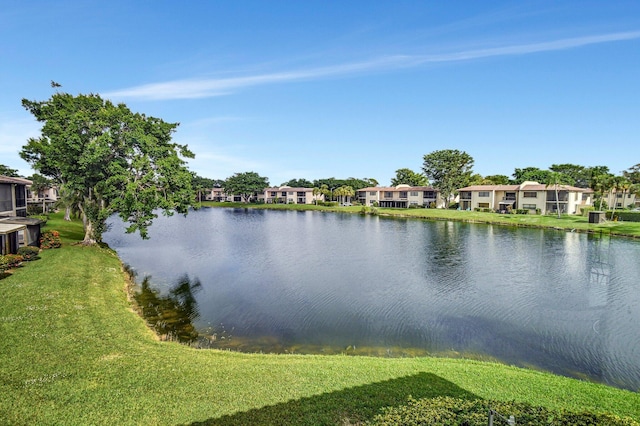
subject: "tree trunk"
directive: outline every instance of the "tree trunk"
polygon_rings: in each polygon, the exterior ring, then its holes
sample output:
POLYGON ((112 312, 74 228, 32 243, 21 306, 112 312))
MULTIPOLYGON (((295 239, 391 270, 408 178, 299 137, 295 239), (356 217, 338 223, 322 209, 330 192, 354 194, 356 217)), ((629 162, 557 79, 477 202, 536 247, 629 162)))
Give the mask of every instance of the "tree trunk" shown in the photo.
POLYGON ((70 206, 66 206, 65 209, 65 213, 64 220, 67 221, 71 221, 71 216, 70 218, 71 212, 71 208, 70 206))
POLYGON ((93 229, 93 225, 87 216, 81 202, 79 202, 78 205, 79 210, 80 210, 83 223, 84 231, 85 229, 85 234, 84 238, 82 242, 83 245, 92 245, 97 243, 93 235, 94 234, 93 229))
POLYGON ((561 219, 560 209, 559 198, 558 189, 558 185, 556 182, 555 189, 556 201, 556 205, 558 217, 558 219, 561 219))
POLYGON ((93 225, 88 219, 86 222, 85 230, 85 234, 84 238, 82 242, 83 245, 92 245, 96 244, 97 241, 94 239, 93 234, 93 225))

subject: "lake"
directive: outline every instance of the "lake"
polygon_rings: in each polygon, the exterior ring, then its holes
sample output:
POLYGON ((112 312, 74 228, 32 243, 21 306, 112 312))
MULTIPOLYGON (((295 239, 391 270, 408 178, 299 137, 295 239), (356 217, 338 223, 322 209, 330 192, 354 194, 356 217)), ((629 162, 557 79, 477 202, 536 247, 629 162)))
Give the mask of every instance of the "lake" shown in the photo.
POLYGON ((114 220, 104 239, 141 280, 146 276, 160 294, 169 294, 176 283, 186 279, 198 283, 193 292, 197 308, 196 327, 208 336, 211 346, 251 352, 338 353, 389 356, 443 355, 492 360, 600 382, 637 391, 640 386, 640 242, 561 231, 504 227, 456 222, 395 219, 334 213, 221 208, 207 208, 190 212, 188 216, 158 217, 149 231, 150 240, 143 240, 136 234, 125 234, 122 222, 114 220))

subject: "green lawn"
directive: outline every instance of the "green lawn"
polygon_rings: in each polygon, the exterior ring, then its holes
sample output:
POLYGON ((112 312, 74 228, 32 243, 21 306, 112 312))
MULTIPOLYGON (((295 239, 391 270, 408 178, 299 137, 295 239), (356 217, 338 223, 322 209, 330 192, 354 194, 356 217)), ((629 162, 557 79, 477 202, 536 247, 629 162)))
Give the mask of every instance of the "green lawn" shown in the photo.
MULTIPOLYGON (((610 221, 600 224, 592 224, 588 222, 588 217, 575 215, 564 215, 559 219, 554 215, 525 215, 490 213, 471 211, 463 211, 443 209, 410 209, 376 208, 377 215, 382 216, 415 218, 433 220, 449 220, 523 227, 537 227, 552 228, 577 232, 587 232, 635 238, 640 238, 640 222, 618 222, 610 221)), ((363 206, 340 207, 342 206, 329 207, 310 205, 286 204, 252 204, 234 203, 202 202, 203 207, 228 207, 285 210, 313 210, 361 214, 363 206)), ((366 211, 371 214, 372 208, 366 211)))
POLYGON ((248 354, 211 350, 199 350, 178 344, 158 341, 132 309, 127 297, 125 276, 117 257, 110 249, 72 244, 82 236, 80 223, 67 224, 56 214, 47 227, 61 231, 63 247, 42 252, 40 260, 28 263, 0 281, 0 424, 117 424, 170 425, 195 423, 214 424, 344 424, 370 418, 383 407, 405 404, 410 394, 415 398, 447 395, 471 399, 475 398, 522 401, 553 408, 607 412, 640 419, 640 394, 535 371, 476 361, 427 357, 394 359, 339 355, 329 356, 248 354))

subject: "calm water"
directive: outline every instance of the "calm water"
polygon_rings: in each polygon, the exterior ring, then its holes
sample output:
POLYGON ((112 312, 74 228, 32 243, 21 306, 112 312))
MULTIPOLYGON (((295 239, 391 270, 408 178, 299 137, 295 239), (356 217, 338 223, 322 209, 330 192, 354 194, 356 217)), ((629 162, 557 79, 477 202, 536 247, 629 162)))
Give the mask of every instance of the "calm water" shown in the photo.
POLYGON ((640 389, 640 242, 621 239, 599 238, 583 234, 447 222, 384 219, 378 217, 315 212, 273 211, 234 209, 202 209, 186 216, 159 217, 150 229, 150 240, 142 241, 138 235, 125 235, 122 224, 116 221, 104 239, 138 274, 139 280, 148 275, 160 292, 169 292, 175 282, 184 282, 185 275, 202 284, 195 294, 199 315, 195 326, 214 335, 219 345, 247 351, 284 352, 364 353, 397 356, 436 353, 498 359, 509 364, 538 368, 576 377, 582 377, 633 390, 640 389))

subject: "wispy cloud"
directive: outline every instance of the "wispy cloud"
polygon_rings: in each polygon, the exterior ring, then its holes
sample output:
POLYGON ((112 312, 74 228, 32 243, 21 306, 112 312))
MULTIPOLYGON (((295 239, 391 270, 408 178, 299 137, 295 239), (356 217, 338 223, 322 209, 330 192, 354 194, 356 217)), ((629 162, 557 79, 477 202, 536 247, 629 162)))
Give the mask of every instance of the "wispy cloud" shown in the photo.
POLYGON ((570 49, 590 45, 612 42, 640 39, 640 30, 571 38, 526 44, 521 44, 460 51, 430 55, 394 55, 384 56, 365 61, 299 70, 229 78, 187 79, 158 83, 147 84, 120 90, 104 93, 106 98, 153 100, 186 99, 204 98, 228 95, 240 89, 254 86, 352 75, 370 72, 380 72, 397 69, 414 67, 437 63, 458 62, 484 58, 527 54, 570 49))

